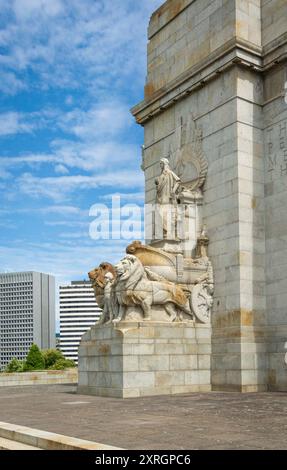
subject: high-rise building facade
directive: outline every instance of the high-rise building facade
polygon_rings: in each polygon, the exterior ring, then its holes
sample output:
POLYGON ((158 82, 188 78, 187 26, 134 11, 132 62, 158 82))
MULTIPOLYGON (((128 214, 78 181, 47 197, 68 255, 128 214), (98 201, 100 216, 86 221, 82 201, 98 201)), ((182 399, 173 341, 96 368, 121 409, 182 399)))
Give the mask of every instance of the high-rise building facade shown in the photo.
POLYGON ((25 359, 30 347, 33 343, 37 344, 41 349, 51 348, 55 348, 55 277, 43 273, 31 272, 0 273, 0 369, 2 369, 14 358, 21 360, 25 359))
POLYGON ((70 285, 60 286, 59 290, 60 304, 60 348, 66 358, 73 360, 77 363, 78 359, 78 347, 82 336, 99 318, 101 314, 101 310, 96 303, 92 286, 90 281, 72 281, 70 285))

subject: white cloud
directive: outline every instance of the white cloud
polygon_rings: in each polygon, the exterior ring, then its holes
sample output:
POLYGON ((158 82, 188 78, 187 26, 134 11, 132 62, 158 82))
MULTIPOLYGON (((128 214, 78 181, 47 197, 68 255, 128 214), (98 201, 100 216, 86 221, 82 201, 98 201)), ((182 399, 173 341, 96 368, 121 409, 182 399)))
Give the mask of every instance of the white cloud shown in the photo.
POLYGON ((14 222, 9 221, 5 220, 6 221, 0 221, 0 228, 3 229, 10 229, 15 230, 13 229, 17 230, 18 228, 17 224, 14 222))
POLYGON ((100 103, 91 109, 84 111, 80 109, 75 109, 63 115, 59 118, 59 124, 65 132, 71 133, 83 140, 94 140, 100 136, 102 137, 115 135, 132 125, 133 119, 129 111, 129 107, 120 102, 112 101, 100 103))
MULTIPOLYGON (((47 243, 36 242, 32 244, 27 240, 12 240, 8 233, 10 244, 0 247, 1 269, 14 270, 34 269, 55 274, 61 281, 87 277, 86 273, 105 259, 114 263, 124 255, 126 240, 95 242, 81 235, 89 223, 88 212, 75 205, 84 201, 89 204, 82 193, 86 190, 91 190, 88 196, 95 194, 95 203, 106 186, 111 194, 114 189, 120 191, 125 201, 142 200, 143 176, 139 168, 140 151, 130 130, 132 119, 127 108, 141 95, 146 67, 146 32, 149 15, 164 0, 0 0, 0 7, 3 27, 0 31, 1 62, 0 91, 11 96, 24 91, 34 107, 34 98, 40 92, 45 100, 52 96, 48 94, 50 89, 56 88, 51 107, 29 113, 19 113, 4 124, 6 135, 50 129, 62 136, 49 145, 39 145, 40 151, 30 150, 29 154, 16 153, 2 159, 0 190, 15 204, 15 212, 40 215, 47 233, 47 243), (39 198, 39 204, 44 205, 40 198, 48 198, 57 203, 38 208, 29 208, 29 197, 39 198), (61 108, 61 98, 70 111, 65 114, 61 108), (65 230, 66 236, 58 237, 57 230, 65 230), (69 227, 75 227, 74 235, 70 235, 69 227), (54 238, 48 239, 49 232, 55 232, 54 238), (21 207, 16 204, 21 199, 21 207), (68 203, 72 199, 77 203, 68 203)), ((2 208, 3 218, 10 213, 2 208)))
POLYGON ((18 168, 24 166, 35 167, 43 164, 52 163, 57 164, 59 160, 56 155, 42 154, 33 154, 29 155, 26 155, 14 157, 15 156, 7 157, 0 157, 0 163, 3 171, 8 168, 11 170, 14 168, 18 168))
POLYGON ((58 215, 62 217, 66 217, 77 216, 77 218, 81 218, 88 217, 89 213, 89 207, 86 210, 76 206, 70 205, 51 205, 49 206, 45 206, 34 208, 29 207, 25 208, 13 207, 13 209, 5 208, 0 209, 0 217, 1 215, 5 216, 11 214, 11 210, 15 214, 23 214, 30 213, 28 214, 53 215, 58 215))
POLYGON ((72 231, 70 232, 63 232, 58 235, 60 238, 69 239, 78 239, 89 238, 89 231, 83 231, 75 232, 77 231, 72 231))
POLYGON ((122 202, 143 202, 145 198, 145 195, 143 191, 141 192, 121 193, 116 192, 114 193, 105 194, 105 195, 100 197, 101 200, 110 201, 112 201, 112 197, 119 196, 122 202))
POLYGON ((68 95, 65 100, 65 104, 69 106, 71 106, 74 102, 74 100, 72 96, 70 95, 68 95))
POLYGON ((59 174, 69 174, 69 170, 64 165, 60 164, 59 164, 55 166, 55 172, 59 174))
POLYGON ((38 212, 46 215, 47 214, 58 214, 62 216, 66 216, 75 215, 79 216, 88 215, 88 210, 86 211, 76 206, 66 205, 54 205, 52 206, 48 206, 35 209, 33 211, 38 212))
POLYGON ((77 238, 74 240, 62 239, 62 241, 41 243, 28 243, 23 240, 14 240, 11 245, 0 245, 1 270, 10 272, 15 271, 34 270, 54 274, 57 278, 58 282, 67 282, 76 278, 80 279, 87 278, 87 274, 93 267, 97 266, 103 261, 108 260, 114 263, 123 257, 127 243, 125 240, 106 240, 103 242, 97 242, 89 240, 85 244, 82 239, 80 244, 77 238))
POLYGON ((11 173, 10 173, 3 168, 0 168, 0 179, 7 179, 12 177, 11 173))
POLYGON ((50 127, 53 125, 54 128, 60 125, 57 121, 61 119, 62 113, 61 111, 54 109, 45 108, 39 111, 28 113, 12 111, 5 112, 0 114, 0 135, 6 135, 24 133, 30 133, 37 130, 50 127))
POLYGON ((122 133, 126 131, 133 122, 127 105, 118 101, 105 101, 91 109, 85 110, 75 109, 67 113, 56 110, 46 109, 31 113, 21 113, 11 112, 0 114, 0 135, 8 135, 27 132, 52 127, 73 135, 76 140, 64 138, 60 139, 55 139, 50 143, 51 149, 50 153, 39 153, 5 157, 1 157, 1 167, 5 169, 27 165, 31 167, 42 164, 54 164, 56 173, 63 174, 69 174, 69 168, 78 168, 87 171, 108 168, 114 165, 123 166, 128 162, 135 162, 140 153, 139 147, 131 144, 118 142, 122 138, 122 133))
MULTIPOLYGON (((16 74, 13 72, 5 70, 2 68, 0 76, 0 91, 5 94, 13 96, 19 92, 24 90, 28 88, 28 84, 26 83, 21 79, 17 78, 16 74)), ((3 63, 2 57, 0 55, 0 64, 3 63)), ((1 45, 1 40, 0 43, 1 45)))
POLYGON ((33 128, 34 127, 30 124, 23 122, 23 117, 21 113, 13 112, 8 112, 4 113, 0 113, 0 135, 5 136, 14 134, 31 132, 33 128))
POLYGON ((54 17, 63 12, 63 5, 61 0, 14 0, 13 9, 15 14, 18 19, 23 20, 28 20, 31 16, 40 15, 46 15, 50 17, 54 17))
MULTIPOLYGON (((29 69, 40 77, 40 86, 44 88, 56 86, 89 90, 98 95, 103 90, 114 90, 120 83, 125 84, 127 89, 143 82, 145 63, 146 31, 150 13, 161 4, 163 0, 147 0, 143 1, 125 0, 15 0, 8 3, 10 7, 5 6, 3 14, 7 15, 6 28, 1 32, 0 39, 8 65, 5 71, 12 73, 29 69)), ((24 85, 32 86, 28 76, 24 85)))
POLYGON ((57 140, 52 143, 52 149, 54 152, 55 159, 60 163, 68 167, 83 169, 83 170, 88 171, 104 169, 121 168, 129 164, 134 167, 141 150, 136 145, 119 143, 114 141, 100 142, 78 142, 66 140, 57 140))
POLYGON ((65 200, 75 191, 94 189, 102 187, 133 188, 142 188, 143 184, 143 175, 138 171, 121 170, 123 171, 118 171, 110 172, 89 176, 81 175, 54 177, 36 177, 29 173, 24 173, 16 182, 20 192, 33 197, 47 197, 57 201, 65 200))
POLYGON ((2 171, 9 169, 18 168, 24 166, 34 167, 37 165, 51 164, 55 165, 55 171, 60 174, 65 174, 69 173, 68 168, 77 168, 87 171, 109 169, 116 167, 121 168, 129 164, 134 167, 140 154, 140 150, 138 146, 130 144, 124 144, 111 141, 106 143, 88 142, 80 142, 69 140, 57 140, 52 143, 52 150, 51 154, 32 154, 14 157, 0 157, 2 171))
POLYGON ((76 220, 57 220, 53 221, 44 221, 44 223, 46 226, 55 227, 79 227, 86 228, 88 227, 90 222, 88 221, 84 222, 76 220))

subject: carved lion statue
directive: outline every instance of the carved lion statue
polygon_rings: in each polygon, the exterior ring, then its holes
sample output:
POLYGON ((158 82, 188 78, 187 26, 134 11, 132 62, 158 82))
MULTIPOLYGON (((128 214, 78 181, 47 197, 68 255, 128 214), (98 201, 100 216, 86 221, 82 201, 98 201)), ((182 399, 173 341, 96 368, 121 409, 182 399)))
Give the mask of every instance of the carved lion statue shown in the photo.
POLYGON ((106 283, 105 276, 108 272, 112 274, 115 279, 116 277, 116 272, 113 265, 108 262, 102 262, 99 267, 92 270, 87 274, 92 282, 92 286, 94 290, 96 300, 99 307, 103 309, 104 307, 104 288, 106 283))
POLYGON ((117 322, 125 318, 127 307, 136 306, 140 306, 143 312, 144 319, 150 319, 151 309, 152 305, 162 305, 170 317, 173 322, 177 317, 178 310, 192 316, 187 296, 180 286, 162 279, 160 280, 150 280, 144 267, 137 257, 129 254, 114 266, 117 276, 114 285, 115 293, 119 308, 119 312, 117 322))

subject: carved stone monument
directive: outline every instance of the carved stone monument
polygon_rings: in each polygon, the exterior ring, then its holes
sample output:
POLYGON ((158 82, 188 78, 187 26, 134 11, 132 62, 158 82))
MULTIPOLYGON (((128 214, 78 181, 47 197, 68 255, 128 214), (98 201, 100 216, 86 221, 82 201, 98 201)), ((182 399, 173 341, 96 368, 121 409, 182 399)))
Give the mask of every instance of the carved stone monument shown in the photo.
MULTIPOLYGON (((190 204, 196 206, 199 199, 195 191, 183 186, 180 179, 169 167, 169 161, 163 157, 160 161, 161 175, 155 180, 156 192, 155 223, 154 234, 161 234, 163 238, 157 238, 148 246, 136 240, 126 247, 126 256, 115 265, 105 262, 88 274, 94 287, 97 302, 103 309, 101 319, 83 336, 79 350, 79 393, 95 394, 103 396, 126 397, 210 390, 210 353, 211 329, 210 325, 214 286, 212 265, 207 255, 208 237, 204 226, 193 249, 194 257, 185 256, 181 243, 189 241, 189 231, 181 241, 176 235, 180 222, 178 211, 183 197, 184 203, 183 212, 188 211, 190 204), (163 231, 158 230, 157 223, 163 231)), ((198 224, 197 211, 191 225, 194 233, 194 224, 198 224)))
POLYGON ((79 350, 79 392, 119 397, 215 390, 259 391, 270 390, 287 390, 287 368, 284 361, 287 332, 287 224, 285 215, 287 203, 286 177, 287 173, 287 19, 286 2, 279 0, 168 0, 152 15, 149 26, 148 67, 144 100, 132 109, 134 116, 145 132, 142 167, 145 174, 146 206, 146 244, 135 241, 126 248, 126 256, 115 266, 105 263, 90 273, 98 303, 103 307, 103 318, 84 335, 79 350))

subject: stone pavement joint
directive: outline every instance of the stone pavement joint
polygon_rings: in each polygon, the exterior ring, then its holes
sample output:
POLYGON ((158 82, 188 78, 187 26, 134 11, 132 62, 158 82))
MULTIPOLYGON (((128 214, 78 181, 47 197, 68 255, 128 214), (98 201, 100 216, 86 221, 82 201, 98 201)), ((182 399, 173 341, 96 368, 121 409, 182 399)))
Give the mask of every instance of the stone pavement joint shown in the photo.
POLYGON ((162 449, 166 450, 195 449, 287 449, 286 431, 287 393, 251 393, 223 392, 195 393, 180 395, 119 399, 76 395, 76 386, 62 385, 35 386, 0 388, 0 419, 7 422, 96 442, 103 442, 112 446, 128 449, 162 449), (87 400, 90 403, 80 403, 87 400), (71 405, 71 401, 78 404, 71 405))

